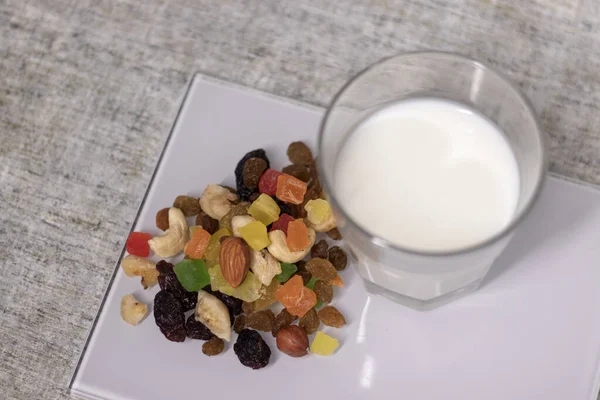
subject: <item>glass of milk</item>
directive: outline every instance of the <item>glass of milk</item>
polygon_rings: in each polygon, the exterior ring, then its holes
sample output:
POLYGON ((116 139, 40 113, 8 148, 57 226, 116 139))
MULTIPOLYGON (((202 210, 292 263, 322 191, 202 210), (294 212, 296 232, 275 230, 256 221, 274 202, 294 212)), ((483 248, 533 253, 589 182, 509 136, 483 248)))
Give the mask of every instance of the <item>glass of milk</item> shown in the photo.
POLYGON ((515 230, 531 209, 540 191, 547 169, 546 141, 532 107, 526 97, 504 77, 481 63, 449 53, 419 52, 399 55, 382 61, 364 70, 344 86, 334 99, 322 122, 319 138, 319 164, 322 183, 329 197, 340 229, 357 262, 358 270, 368 291, 416 309, 428 309, 441 305, 477 289, 496 258, 506 246, 515 230))

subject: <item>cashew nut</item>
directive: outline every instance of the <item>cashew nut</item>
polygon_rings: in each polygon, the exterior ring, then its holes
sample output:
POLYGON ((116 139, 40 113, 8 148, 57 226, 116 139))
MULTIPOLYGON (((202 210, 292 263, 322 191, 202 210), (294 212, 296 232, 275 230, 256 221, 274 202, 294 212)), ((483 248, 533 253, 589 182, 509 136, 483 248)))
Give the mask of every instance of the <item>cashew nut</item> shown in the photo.
POLYGON ((334 219, 330 204, 325 200, 321 199, 317 199, 308 201, 304 207, 307 212, 307 225, 313 228, 317 232, 327 232, 336 227, 336 223, 334 219), (323 207, 327 207, 326 215, 319 214, 316 210, 323 207))
POLYGON ((147 259, 133 255, 127 255, 122 261, 122 266, 123 270, 128 277, 138 276, 142 277, 141 282, 145 290, 146 288, 156 285, 159 273, 156 269, 156 264, 147 259))
POLYGON ((231 210, 232 206, 232 202, 238 200, 238 196, 226 188, 215 184, 209 184, 205 189, 199 201, 201 209, 212 218, 219 220, 231 210))
POLYGON ((183 212, 177 208, 169 208, 169 227, 162 236, 152 238, 148 242, 154 253, 161 257, 171 257, 177 254, 183 250, 189 238, 188 226, 183 212))
POLYGON ((240 215, 238 216, 234 216, 231 221, 231 226, 233 234, 236 237, 241 237, 241 235, 239 231, 242 227, 256 220, 252 216, 248 215, 240 215))
POLYGON ((274 277, 282 272, 281 266, 277 259, 270 254, 267 250, 262 250, 260 251, 253 251, 251 254, 251 259, 250 268, 263 285, 269 286, 274 277))
POLYGON ((306 249, 294 252, 290 251, 287 245, 286 234, 280 230, 271 231, 268 235, 271 243, 267 248, 270 254, 274 256, 278 261, 289 263, 294 263, 302 259, 307 255, 314 244, 315 243, 316 235, 315 231, 309 227, 308 230, 308 235, 310 244, 306 249))
POLYGON ((123 320, 127 323, 133 326, 137 325, 146 315, 148 309, 146 305, 140 302, 131 294, 124 296, 121 301, 120 309, 120 313, 123 320))

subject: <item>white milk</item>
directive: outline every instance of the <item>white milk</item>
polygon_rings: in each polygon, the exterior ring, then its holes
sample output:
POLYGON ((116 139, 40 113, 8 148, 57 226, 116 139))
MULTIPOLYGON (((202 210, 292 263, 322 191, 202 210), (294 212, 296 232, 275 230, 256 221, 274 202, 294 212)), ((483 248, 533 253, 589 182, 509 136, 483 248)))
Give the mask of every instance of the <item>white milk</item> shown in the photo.
POLYGON ((516 160, 506 140, 495 125, 464 105, 434 98, 417 98, 396 103, 375 113, 360 124, 341 149, 335 172, 335 190, 341 206, 353 220, 369 233, 386 239, 404 248, 425 251, 444 251, 460 249, 481 242, 503 229, 510 221, 515 211, 519 196, 519 175, 516 160))

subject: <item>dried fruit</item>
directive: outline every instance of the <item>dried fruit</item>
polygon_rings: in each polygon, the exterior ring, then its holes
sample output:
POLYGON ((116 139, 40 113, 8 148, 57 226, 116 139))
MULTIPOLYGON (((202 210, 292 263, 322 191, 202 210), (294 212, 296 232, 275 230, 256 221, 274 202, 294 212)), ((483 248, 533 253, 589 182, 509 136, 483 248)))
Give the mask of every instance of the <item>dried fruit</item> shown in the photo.
POLYGON ((270 243, 267 249, 275 258, 282 262, 289 263, 294 263, 304 258, 309 252, 311 247, 314 243, 316 236, 315 231, 308 227, 309 244, 305 249, 294 252, 290 251, 287 245, 287 238, 284 232, 279 230, 269 232, 268 236, 270 240, 270 243))
POLYGON ((251 205, 248 210, 248 213, 257 220, 261 222, 266 226, 271 224, 279 219, 279 215, 281 211, 279 207, 275 201, 269 196, 265 194, 261 194, 251 205))
POLYGON ((166 231, 169 227, 169 223, 168 218, 169 208, 164 208, 160 210, 159 210, 156 216, 156 226, 161 230, 166 231))
POLYGON ((304 207, 307 212, 307 220, 309 225, 318 232, 327 232, 336 227, 336 225, 330 205, 326 200, 320 199, 308 201, 304 207))
POLYGON ((196 308, 197 296, 196 292, 188 292, 180 283, 174 271, 174 265, 162 260, 157 263, 156 268, 159 272, 158 282, 161 290, 171 292, 181 304, 184 312, 196 308))
POLYGON ((243 182, 246 187, 250 189, 254 189, 257 188, 260 179, 262 175, 267 168, 268 167, 267 163, 263 158, 254 157, 249 159, 244 163, 243 172, 243 182))
POLYGON ((296 274, 302 278, 304 284, 307 285, 310 281, 312 279, 312 275, 308 271, 304 270, 300 271, 299 270, 296 274))
POLYGON ((289 175, 293 176, 298 179, 304 182, 308 182, 311 178, 310 172, 306 166, 297 164, 293 164, 283 168, 282 172, 289 175))
POLYGON ((195 314, 191 314, 187 319, 185 328, 186 328, 187 337, 192 339, 203 340, 208 340, 214 337, 214 334, 201 322, 196 320, 195 314))
POLYGON ((321 322, 325 325, 337 328, 343 327, 347 323, 344 317, 335 307, 331 306, 326 306, 318 311, 318 316, 321 322))
POLYGON ((212 294, 223 302, 227 307, 231 315, 234 317, 242 313, 242 300, 226 294, 219 291, 212 291, 211 289, 205 288, 204 290, 212 294))
POLYGON ((234 352, 242 364, 247 367, 254 369, 259 369, 265 367, 269 362, 271 353, 270 349, 258 332, 244 328, 240 333, 234 346, 234 352))
POLYGON ((342 287, 344 287, 344 284, 342 278, 338 275, 332 280, 328 282, 333 286, 342 287))
POLYGON ((233 331, 238 334, 245 328, 245 315, 240 315, 238 316, 237 316, 233 325, 233 331))
POLYGON ((341 271, 345 269, 347 265, 347 255, 345 251, 341 248, 337 246, 333 246, 328 252, 328 259, 337 271, 341 271))
POLYGON ((282 270, 280 263, 266 250, 259 251, 251 251, 251 257, 250 268, 261 282, 262 284, 266 286, 270 285, 273 279, 276 275, 281 274, 282 270))
POLYGON ((241 202, 240 204, 234 205, 228 213, 224 217, 220 219, 219 224, 220 229, 225 228, 232 231, 232 221, 234 217, 239 216, 247 216, 250 205, 250 203, 246 202, 241 202))
POLYGON ((235 170, 236 186, 237 191, 240 197, 244 201, 248 201, 249 198, 255 190, 255 189, 249 187, 244 184, 244 167, 247 161, 252 158, 259 158, 265 161, 267 169, 270 164, 265 152, 263 149, 256 149, 245 154, 236 166, 235 170))
POLYGON ((333 239, 336 240, 340 240, 342 239, 342 235, 341 234, 337 228, 334 228, 334 229, 327 231, 327 235, 333 239))
POLYGON ((321 240, 318 242, 312 247, 311 252, 311 257, 316 258, 321 258, 326 259, 328 256, 328 250, 329 246, 327 242, 325 240, 321 240))
POLYGON ((137 325, 146 315, 148 310, 146 305, 140 302, 131 294, 123 296, 121 301, 120 308, 120 313, 123 320, 127 323, 133 326, 137 325))
POLYGON ((275 320, 275 314, 269 309, 265 309, 267 310, 257 311, 252 313, 246 316, 245 322, 245 326, 256 330, 268 332, 272 331, 275 320))
POLYGON ((198 214, 201 210, 200 205, 197 198, 188 196, 180 195, 174 200, 173 207, 180 209, 186 217, 194 216, 198 214))
POLYGON ((263 174, 260 179, 258 186, 259 192, 266 194, 270 196, 275 196, 277 189, 277 179, 282 173, 278 171, 271 169, 267 169, 263 174))
POLYGON ((308 229, 302 220, 291 221, 288 225, 288 231, 286 239, 286 243, 289 250, 293 252, 300 251, 310 247, 311 244, 308 233, 308 229))
POLYGON ((155 321, 161 332, 169 340, 175 342, 183 342, 186 337, 185 320, 183 308, 181 304, 174 294, 165 290, 161 290, 156 295, 154 299, 154 313, 155 321))
POLYGON ((306 261, 302 260, 299 261, 295 263, 298 271, 306 271, 306 261))
POLYGON ((270 231, 279 230, 283 231, 287 236, 288 230, 289 222, 294 221, 293 217, 287 214, 282 214, 278 217, 280 218, 272 224, 271 227, 270 231))
POLYGON ((171 257, 176 255, 183 250, 189 238, 189 232, 187 222, 183 213, 179 208, 169 208, 169 229, 164 232, 162 236, 151 238, 153 239, 148 240, 148 244, 155 254, 161 257, 171 257))
POLYGON ((276 343, 279 350, 292 357, 301 357, 308 354, 309 343, 307 334, 303 329, 295 325, 285 327, 279 330, 276 337, 276 343))
POLYGON ((230 190, 222 186, 213 184, 209 184, 205 189, 199 201, 200 206, 203 211, 212 218, 219 220, 231 210, 234 202, 238 200, 238 196, 230 191, 230 190))
POLYGON ((276 278, 280 283, 284 283, 288 281, 291 277, 297 270, 297 268, 295 264, 287 263, 280 263, 282 272, 278 275, 277 274, 276 278))
POLYGON ((219 229, 219 221, 211 217, 203 211, 200 211, 195 220, 196 225, 200 226, 212 235, 219 229))
POLYGON ((224 349, 224 341, 218 337, 214 337, 202 344, 202 351, 205 355, 210 356, 214 356, 220 354, 224 349))
POLYGON ((210 278, 204 260, 189 260, 184 260, 177 264, 173 269, 179 281, 185 290, 189 292, 194 292, 199 290, 210 284, 210 278))
POLYGON ((329 336, 320 331, 315 334, 316 335, 310 347, 310 352, 314 354, 325 356, 332 355, 339 346, 339 343, 336 339, 329 336))
POLYGON ((258 299, 263 294, 263 287, 261 283, 253 273, 249 272, 241 285, 236 288, 232 288, 224 278, 221 271, 220 265, 216 265, 208 269, 211 280, 211 289, 214 291, 219 291, 226 294, 247 302, 252 302, 258 299))
POLYGON ((332 280, 337 276, 337 272, 335 268, 328 260, 320 258, 313 258, 306 263, 306 268, 311 274, 314 278, 328 282, 332 280))
POLYGON ((241 237, 241 235, 239 231, 239 229, 248 224, 255 221, 255 220, 252 216, 248 215, 240 215, 238 216, 234 216, 231 221, 231 228, 233 235, 237 237, 241 237))
POLYGON ((224 237, 231 236, 231 231, 225 228, 220 229, 212 235, 208 245, 204 253, 204 257, 207 262, 214 262, 218 261, 221 245, 220 241, 224 237))
POLYGON ((258 192, 253 192, 249 197, 249 202, 251 203, 255 201, 260 195, 262 193, 258 192))
POLYGON ((249 314, 255 311, 254 308, 254 303, 252 302, 248 302, 244 301, 243 303, 242 301, 242 309, 243 313, 248 314, 249 314))
POLYGON ((249 269, 251 259, 250 256, 250 249, 244 240, 234 237, 229 237, 224 240, 221 245, 219 260, 220 261, 221 271, 225 280, 229 283, 231 287, 236 288, 243 282, 249 269))
POLYGON ((201 322, 216 336, 227 341, 231 341, 231 323, 229 311, 225 304, 215 296, 201 289, 198 293, 197 305, 195 311, 195 316, 196 320, 201 322))
POLYGON ((128 253, 136 256, 143 257, 148 257, 150 253, 150 247, 148 243, 149 240, 152 239, 152 235, 148 233, 140 232, 131 232, 126 242, 126 249, 128 253))
POLYGON ((211 234, 207 231, 201 228, 198 228, 194 230, 189 242, 188 242, 184 248, 184 253, 192 259, 200 259, 202 258, 210 240, 211 234))
POLYGON ((301 317, 305 315, 317 302, 316 294, 311 290, 305 287, 300 276, 294 276, 274 293, 276 298, 291 314, 301 317))
POLYGON ((293 164, 309 165, 313 163, 314 159, 311 151, 309 147, 302 142, 298 141, 292 143, 288 146, 287 153, 288 157, 293 164))
POLYGON ((284 308, 275 318, 272 331, 272 336, 276 336, 280 329, 290 326, 297 318, 297 317, 291 314, 284 308))
POLYGON ((265 225, 259 221, 254 221, 240 228, 239 232, 241 236, 252 249, 256 251, 260 251, 271 244, 271 242, 267 233, 267 230, 265 225))
POLYGON ((295 204, 302 204, 304 199, 305 194, 307 189, 307 184, 296 178, 289 175, 283 174, 278 177, 277 184, 277 190, 276 194, 277 198, 285 202, 295 204))
POLYGON ((333 296, 333 289, 331 284, 320 280, 317 280, 314 286, 314 290, 319 300, 325 303, 331 303, 333 296))
POLYGON ((130 254, 125 257, 122 261, 122 266, 123 270, 128 277, 138 276, 142 277, 142 286, 146 289, 157 284, 159 274, 155 264, 150 260, 130 254))
POLYGON ((273 279, 270 285, 263 287, 260 297, 253 302, 253 311, 259 311, 263 310, 267 308, 276 302, 275 293, 281 285, 276 279, 273 279))
POLYGON ((301 318, 299 322, 299 326, 305 330, 307 334, 311 334, 317 331, 320 324, 320 321, 318 317, 317 311, 313 308, 301 318))

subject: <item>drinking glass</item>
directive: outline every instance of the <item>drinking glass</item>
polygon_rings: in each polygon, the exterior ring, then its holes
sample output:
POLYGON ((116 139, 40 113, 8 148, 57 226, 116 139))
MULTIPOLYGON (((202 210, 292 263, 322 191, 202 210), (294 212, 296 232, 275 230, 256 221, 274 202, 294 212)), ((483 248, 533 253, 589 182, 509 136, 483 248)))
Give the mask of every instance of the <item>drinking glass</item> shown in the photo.
POLYGON ((547 170, 546 140, 531 104, 518 88, 500 74, 484 64, 455 54, 439 52, 416 52, 398 55, 381 61, 367 68, 345 84, 333 100, 322 121, 319 134, 319 151, 318 164, 322 183, 330 201, 339 229, 356 260, 357 268, 368 292, 384 296, 403 305, 422 310, 434 308, 476 290, 497 257, 507 245, 515 230, 522 222, 534 204, 540 192, 547 170), (336 164, 340 150, 357 125, 376 111, 398 101, 413 97, 425 97, 445 99, 465 104, 490 120, 502 131, 515 156, 520 176, 520 192, 517 207, 511 222, 501 231, 471 246, 450 251, 417 251, 394 244, 382 237, 377 237, 367 232, 348 216, 343 207, 343 202, 336 194, 334 182, 336 164))

